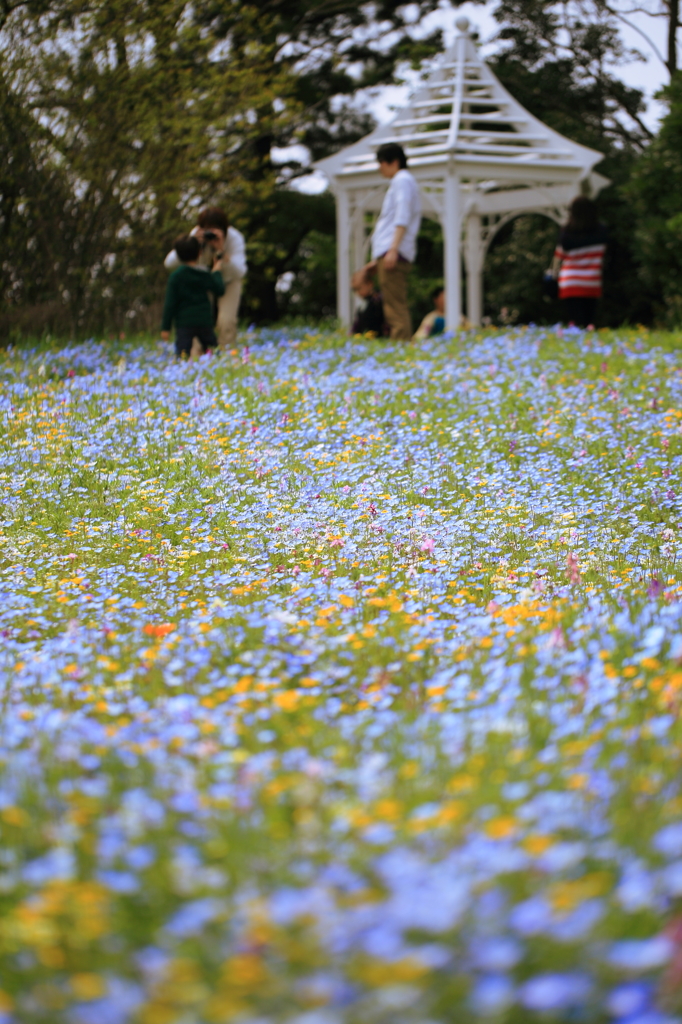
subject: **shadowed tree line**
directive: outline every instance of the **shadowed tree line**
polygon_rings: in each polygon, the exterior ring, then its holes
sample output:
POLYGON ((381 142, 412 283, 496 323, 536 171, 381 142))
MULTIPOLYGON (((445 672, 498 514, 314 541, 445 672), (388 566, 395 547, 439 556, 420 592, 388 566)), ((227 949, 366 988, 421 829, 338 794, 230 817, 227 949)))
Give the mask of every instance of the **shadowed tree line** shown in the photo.
MULTIPOLYGON (((140 324, 163 288, 162 256, 179 230, 192 224, 197 208, 208 200, 225 206, 248 240, 250 269, 244 314, 260 321, 280 314, 276 281, 283 273, 299 271, 317 235, 333 232, 333 208, 328 197, 305 197, 286 188, 287 180, 302 169, 294 164, 273 164, 272 150, 300 143, 316 158, 355 139, 373 126, 350 102, 357 90, 394 80, 397 65, 407 60, 416 64, 442 47, 441 33, 414 42, 402 6, 393 0, 364 7, 342 0, 255 0, 251 3, 216 0, 4 0, 0 8, 0 238, 0 315, 19 320, 23 311, 78 333, 113 325, 140 324)), ((434 8, 437 0, 421 2, 422 14, 434 8)), ((295 307, 300 288, 282 303, 295 307)), ((307 273, 315 278, 313 253, 307 273)))
MULTIPOLYGON (((176 234, 193 224, 197 209, 208 200, 223 205, 247 239, 250 269, 241 312, 245 319, 269 323, 285 315, 318 319, 335 310, 335 211, 330 194, 308 196, 290 187, 292 179, 306 171, 292 145, 301 144, 315 160, 350 143, 373 127, 355 99, 366 89, 399 81, 402 72, 434 57, 443 47, 439 31, 424 37, 419 20, 439 5, 433 0, 407 6, 392 0, 362 6, 341 0, 219 0, 1 0, 0 13, 0 330, 85 332, 155 326, 166 275, 160 262, 176 234)), ((671 111, 655 139, 644 123, 642 96, 615 77, 616 65, 634 56, 624 50, 618 31, 624 14, 615 2, 547 3, 540 0, 501 0, 496 13, 500 26, 497 57, 490 62, 507 88, 534 114, 565 135, 605 153, 599 170, 613 182, 597 200, 612 237, 601 315, 605 323, 660 321, 672 326, 682 321, 682 87, 677 77, 674 39, 679 9, 672 0, 661 8, 670 28, 666 62, 673 78, 666 94, 671 111)), ((514 220, 495 239, 486 261, 486 312, 494 322, 556 320, 559 311, 541 296, 541 273, 550 260, 557 226, 537 216, 514 220)), ((428 308, 430 290, 442 273, 442 239, 438 227, 425 222, 411 288, 415 317, 428 308)))

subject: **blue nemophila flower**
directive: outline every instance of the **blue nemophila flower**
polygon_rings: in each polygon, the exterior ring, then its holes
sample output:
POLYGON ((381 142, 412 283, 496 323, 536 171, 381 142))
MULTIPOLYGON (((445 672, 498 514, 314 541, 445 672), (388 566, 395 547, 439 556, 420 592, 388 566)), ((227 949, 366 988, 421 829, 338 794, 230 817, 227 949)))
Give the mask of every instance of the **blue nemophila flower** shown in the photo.
POLYGON ((210 1022, 229 1005, 246 1020, 341 1023, 349 1016, 406 1014, 436 1023, 520 1013, 663 1024, 653 993, 668 991, 676 971, 675 900, 680 896, 679 643, 682 609, 678 559, 682 392, 678 353, 653 350, 640 339, 532 329, 460 337, 416 348, 347 340, 299 329, 250 334, 249 351, 189 365, 169 365, 167 352, 88 343, 59 352, 14 351, 2 360, 0 475, 6 498, 0 525, 0 676, 5 697, 0 725, 0 887, 3 897, 0 1012, 98 1020, 191 1015, 210 1022), (453 998, 452 975, 467 974, 453 998))
POLYGON ((526 1009, 543 1012, 548 1012, 582 1006, 586 1001, 592 988, 590 980, 586 975, 570 973, 549 973, 531 978, 519 988, 519 1000, 526 1009))
POLYGON ((669 961, 673 954, 674 948, 672 941, 664 935, 659 935, 648 939, 636 940, 624 940, 614 943, 608 951, 607 958, 610 963, 627 971, 635 973, 646 972, 661 966, 669 961))

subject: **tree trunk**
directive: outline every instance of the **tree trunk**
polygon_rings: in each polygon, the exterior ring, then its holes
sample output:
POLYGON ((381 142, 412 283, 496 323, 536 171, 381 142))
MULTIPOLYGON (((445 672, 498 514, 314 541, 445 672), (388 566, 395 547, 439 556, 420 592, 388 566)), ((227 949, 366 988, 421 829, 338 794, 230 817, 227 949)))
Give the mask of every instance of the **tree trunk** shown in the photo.
POLYGON ((676 33, 679 26, 679 0, 667 0, 667 4, 669 16, 668 21, 667 58, 666 63, 671 79, 677 70, 677 52, 676 33))

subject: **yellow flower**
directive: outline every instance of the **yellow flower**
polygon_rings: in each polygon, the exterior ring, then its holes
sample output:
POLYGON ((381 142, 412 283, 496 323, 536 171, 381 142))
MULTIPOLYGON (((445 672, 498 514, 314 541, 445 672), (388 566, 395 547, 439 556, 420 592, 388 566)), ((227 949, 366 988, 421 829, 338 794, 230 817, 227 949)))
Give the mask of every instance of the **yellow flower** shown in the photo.
POLYGON ((493 839, 499 839, 506 838, 513 834, 517 830, 518 826, 516 819, 511 816, 500 816, 488 822, 485 828, 486 833, 493 839))
POLYGON ((273 696, 273 701, 276 706, 287 712, 291 712, 295 710, 300 698, 300 692, 296 690, 287 690, 282 692, 278 693, 273 696))
POLYGON ((106 990, 106 982, 99 976, 92 973, 80 973, 70 977, 70 986, 76 997, 80 1000, 85 1001, 97 999, 105 994, 106 990))

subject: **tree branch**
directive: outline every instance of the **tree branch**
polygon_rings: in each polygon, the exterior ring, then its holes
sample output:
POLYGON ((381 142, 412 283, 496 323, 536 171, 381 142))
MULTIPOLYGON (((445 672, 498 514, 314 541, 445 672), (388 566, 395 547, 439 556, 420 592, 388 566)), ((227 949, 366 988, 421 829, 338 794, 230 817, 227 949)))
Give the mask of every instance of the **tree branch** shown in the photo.
POLYGON ((636 25, 630 21, 622 14, 609 5, 605 5, 605 9, 608 10, 610 14, 636 32, 644 39, 651 48, 655 55, 665 67, 668 67, 667 63, 655 44, 645 32, 636 25))

